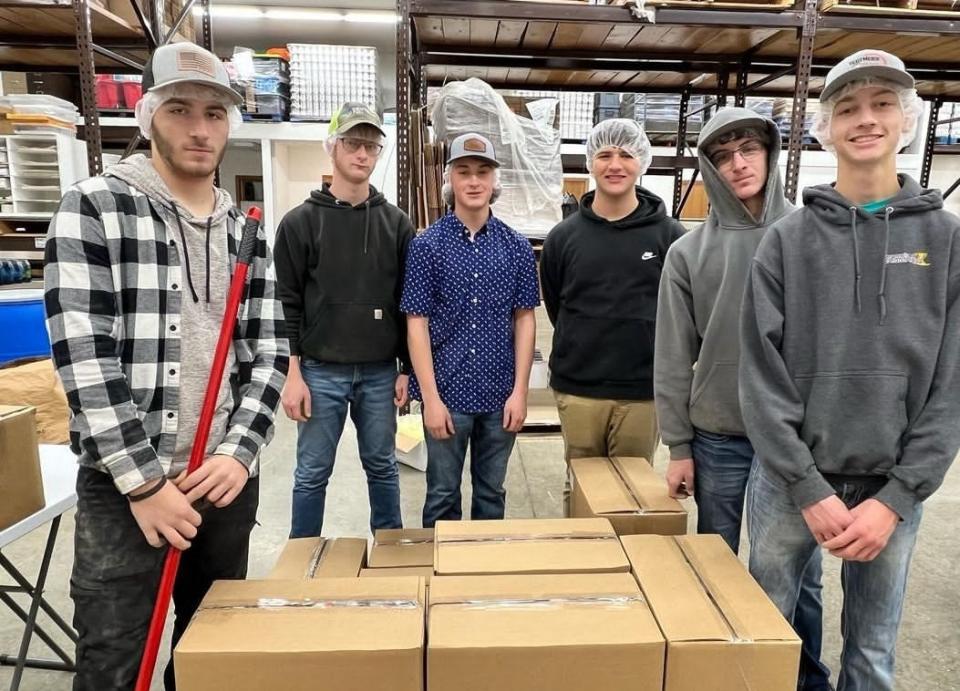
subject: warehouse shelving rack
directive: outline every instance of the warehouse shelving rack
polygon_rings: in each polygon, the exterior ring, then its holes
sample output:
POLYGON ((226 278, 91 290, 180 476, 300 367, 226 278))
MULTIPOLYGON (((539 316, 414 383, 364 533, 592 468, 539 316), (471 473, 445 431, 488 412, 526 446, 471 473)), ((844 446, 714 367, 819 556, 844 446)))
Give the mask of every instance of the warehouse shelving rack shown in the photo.
MULTIPOLYGON (((132 22, 91 0, 0 0, 0 69, 28 72, 60 72, 79 75, 81 88, 82 138, 86 140, 89 175, 102 173, 102 136, 95 94, 95 69, 119 73, 139 73, 154 49, 182 36, 180 32, 198 3, 202 10, 200 20, 200 44, 209 49, 213 46, 209 0, 185 0, 176 17, 169 24, 165 19, 165 0, 150 0, 142 5, 136 0, 128 0, 136 21, 132 22)), ((128 152, 137 146, 139 136, 135 135, 128 145, 128 152)))
MULTIPOLYGON (((427 86, 470 77, 482 78, 496 88, 665 93, 681 93, 676 155, 655 158, 650 173, 674 176, 673 213, 679 218, 685 199, 682 193, 683 170, 696 169, 697 160, 685 154, 685 126, 691 94, 710 94, 713 105, 725 105, 728 99, 741 106, 748 95, 792 97, 792 125, 787 146, 786 194, 796 200, 804 120, 809 96, 818 94, 828 69, 841 58, 862 48, 881 48, 900 55, 916 78, 919 93, 932 104, 928 132, 934 132, 942 103, 960 100, 960 11, 885 14, 881 11, 850 14, 820 11, 818 0, 800 0, 787 7, 744 3, 736 9, 713 8, 709 3, 654 1, 654 22, 639 18, 625 5, 590 5, 586 3, 515 0, 398 0, 397 55, 398 195, 401 208, 412 212, 416 175, 411 162, 422 160, 420 134, 412 131, 411 111, 425 111, 427 86)), ((921 184, 928 184, 933 154, 954 152, 954 148, 937 146, 929 136, 923 154, 921 184)), ((946 191, 956 190, 960 180, 946 191)))

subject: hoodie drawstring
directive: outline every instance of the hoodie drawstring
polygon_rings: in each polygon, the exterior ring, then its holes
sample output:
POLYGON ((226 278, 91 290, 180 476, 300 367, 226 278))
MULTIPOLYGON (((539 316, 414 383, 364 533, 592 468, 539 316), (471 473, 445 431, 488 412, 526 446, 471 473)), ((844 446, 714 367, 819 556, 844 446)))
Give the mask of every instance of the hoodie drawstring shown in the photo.
POLYGON ((888 206, 885 210, 884 220, 885 224, 885 230, 884 249, 882 257, 882 264, 879 290, 878 294, 880 310, 880 324, 884 325, 887 311, 885 296, 885 292, 887 271, 887 263, 886 259, 889 251, 890 231, 889 219, 895 208, 888 206))
POLYGON ((206 259, 206 284, 205 288, 206 292, 206 303, 210 304, 210 236, 211 232, 212 216, 207 218, 206 229, 206 245, 205 249, 206 259))
POLYGON ((370 208, 369 199, 365 203, 365 219, 364 242, 364 255, 367 255, 370 221, 370 208))
POLYGON ((849 209, 851 213, 851 221, 854 251, 855 277, 855 302, 857 314, 861 313, 861 294, 860 290, 861 276, 860 255, 857 228, 857 207, 851 206, 849 209))
POLYGON ((182 251, 183 251, 188 285, 194 302, 198 303, 199 299, 194 287, 192 279, 192 273, 190 267, 189 253, 181 219, 174 203, 170 205, 176 219, 181 241, 182 251))

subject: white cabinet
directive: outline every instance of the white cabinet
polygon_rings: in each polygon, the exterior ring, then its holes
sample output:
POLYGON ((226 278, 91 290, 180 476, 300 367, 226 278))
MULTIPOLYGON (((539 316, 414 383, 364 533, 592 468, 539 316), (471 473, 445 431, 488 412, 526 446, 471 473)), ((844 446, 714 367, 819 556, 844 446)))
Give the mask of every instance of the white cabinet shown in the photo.
POLYGON ((86 177, 86 166, 84 158, 84 146, 71 135, 51 133, 38 133, 0 136, 0 218, 49 218, 56 209, 64 190, 82 177, 86 177))

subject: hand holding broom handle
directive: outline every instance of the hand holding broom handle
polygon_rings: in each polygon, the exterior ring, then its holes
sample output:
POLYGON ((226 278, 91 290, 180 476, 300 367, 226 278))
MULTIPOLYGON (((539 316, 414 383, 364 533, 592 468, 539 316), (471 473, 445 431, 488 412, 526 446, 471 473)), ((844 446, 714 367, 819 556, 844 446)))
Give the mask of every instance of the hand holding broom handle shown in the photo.
MULTIPOLYGON (((262 213, 259 208, 253 207, 248 210, 237 256, 236 266, 230 285, 224 314, 205 395, 187 469, 188 474, 194 472, 203 462, 226 360, 232 340, 241 301, 246 283, 247 273, 255 252, 262 213)), ((149 691, 157 658, 173 588, 182 552, 170 546, 167 553, 135 687, 136 691, 149 691)))

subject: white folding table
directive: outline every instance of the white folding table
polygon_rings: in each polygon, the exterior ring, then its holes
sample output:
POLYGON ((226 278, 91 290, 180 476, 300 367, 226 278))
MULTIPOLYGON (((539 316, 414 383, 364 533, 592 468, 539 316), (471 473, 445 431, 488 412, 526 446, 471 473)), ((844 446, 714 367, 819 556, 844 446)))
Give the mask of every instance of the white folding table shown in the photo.
POLYGON ((10 691, 18 691, 24 668, 33 668, 74 672, 74 661, 36 621, 40 610, 76 644, 77 635, 43 596, 50 563, 62 515, 77 504, 76 481, 78 468, 76 458, 67 446, 40 445, 40 456, 45 498, 45 507, 0 532, 0 567, 14 580, 15 585, 0 585, 0 602, 24 622, 24 631, 17 656, 0 654, 0 664, 15 667, 10 691), (4 547, 49 523, 50 525, 41 564, 34 585, 25 577, 2 552, 4 547), (60 660, 29 658, 29 647, 35 633, 60 660), (31 599, 26 611, 13 597, 14 593, 25 594, 31 599))

